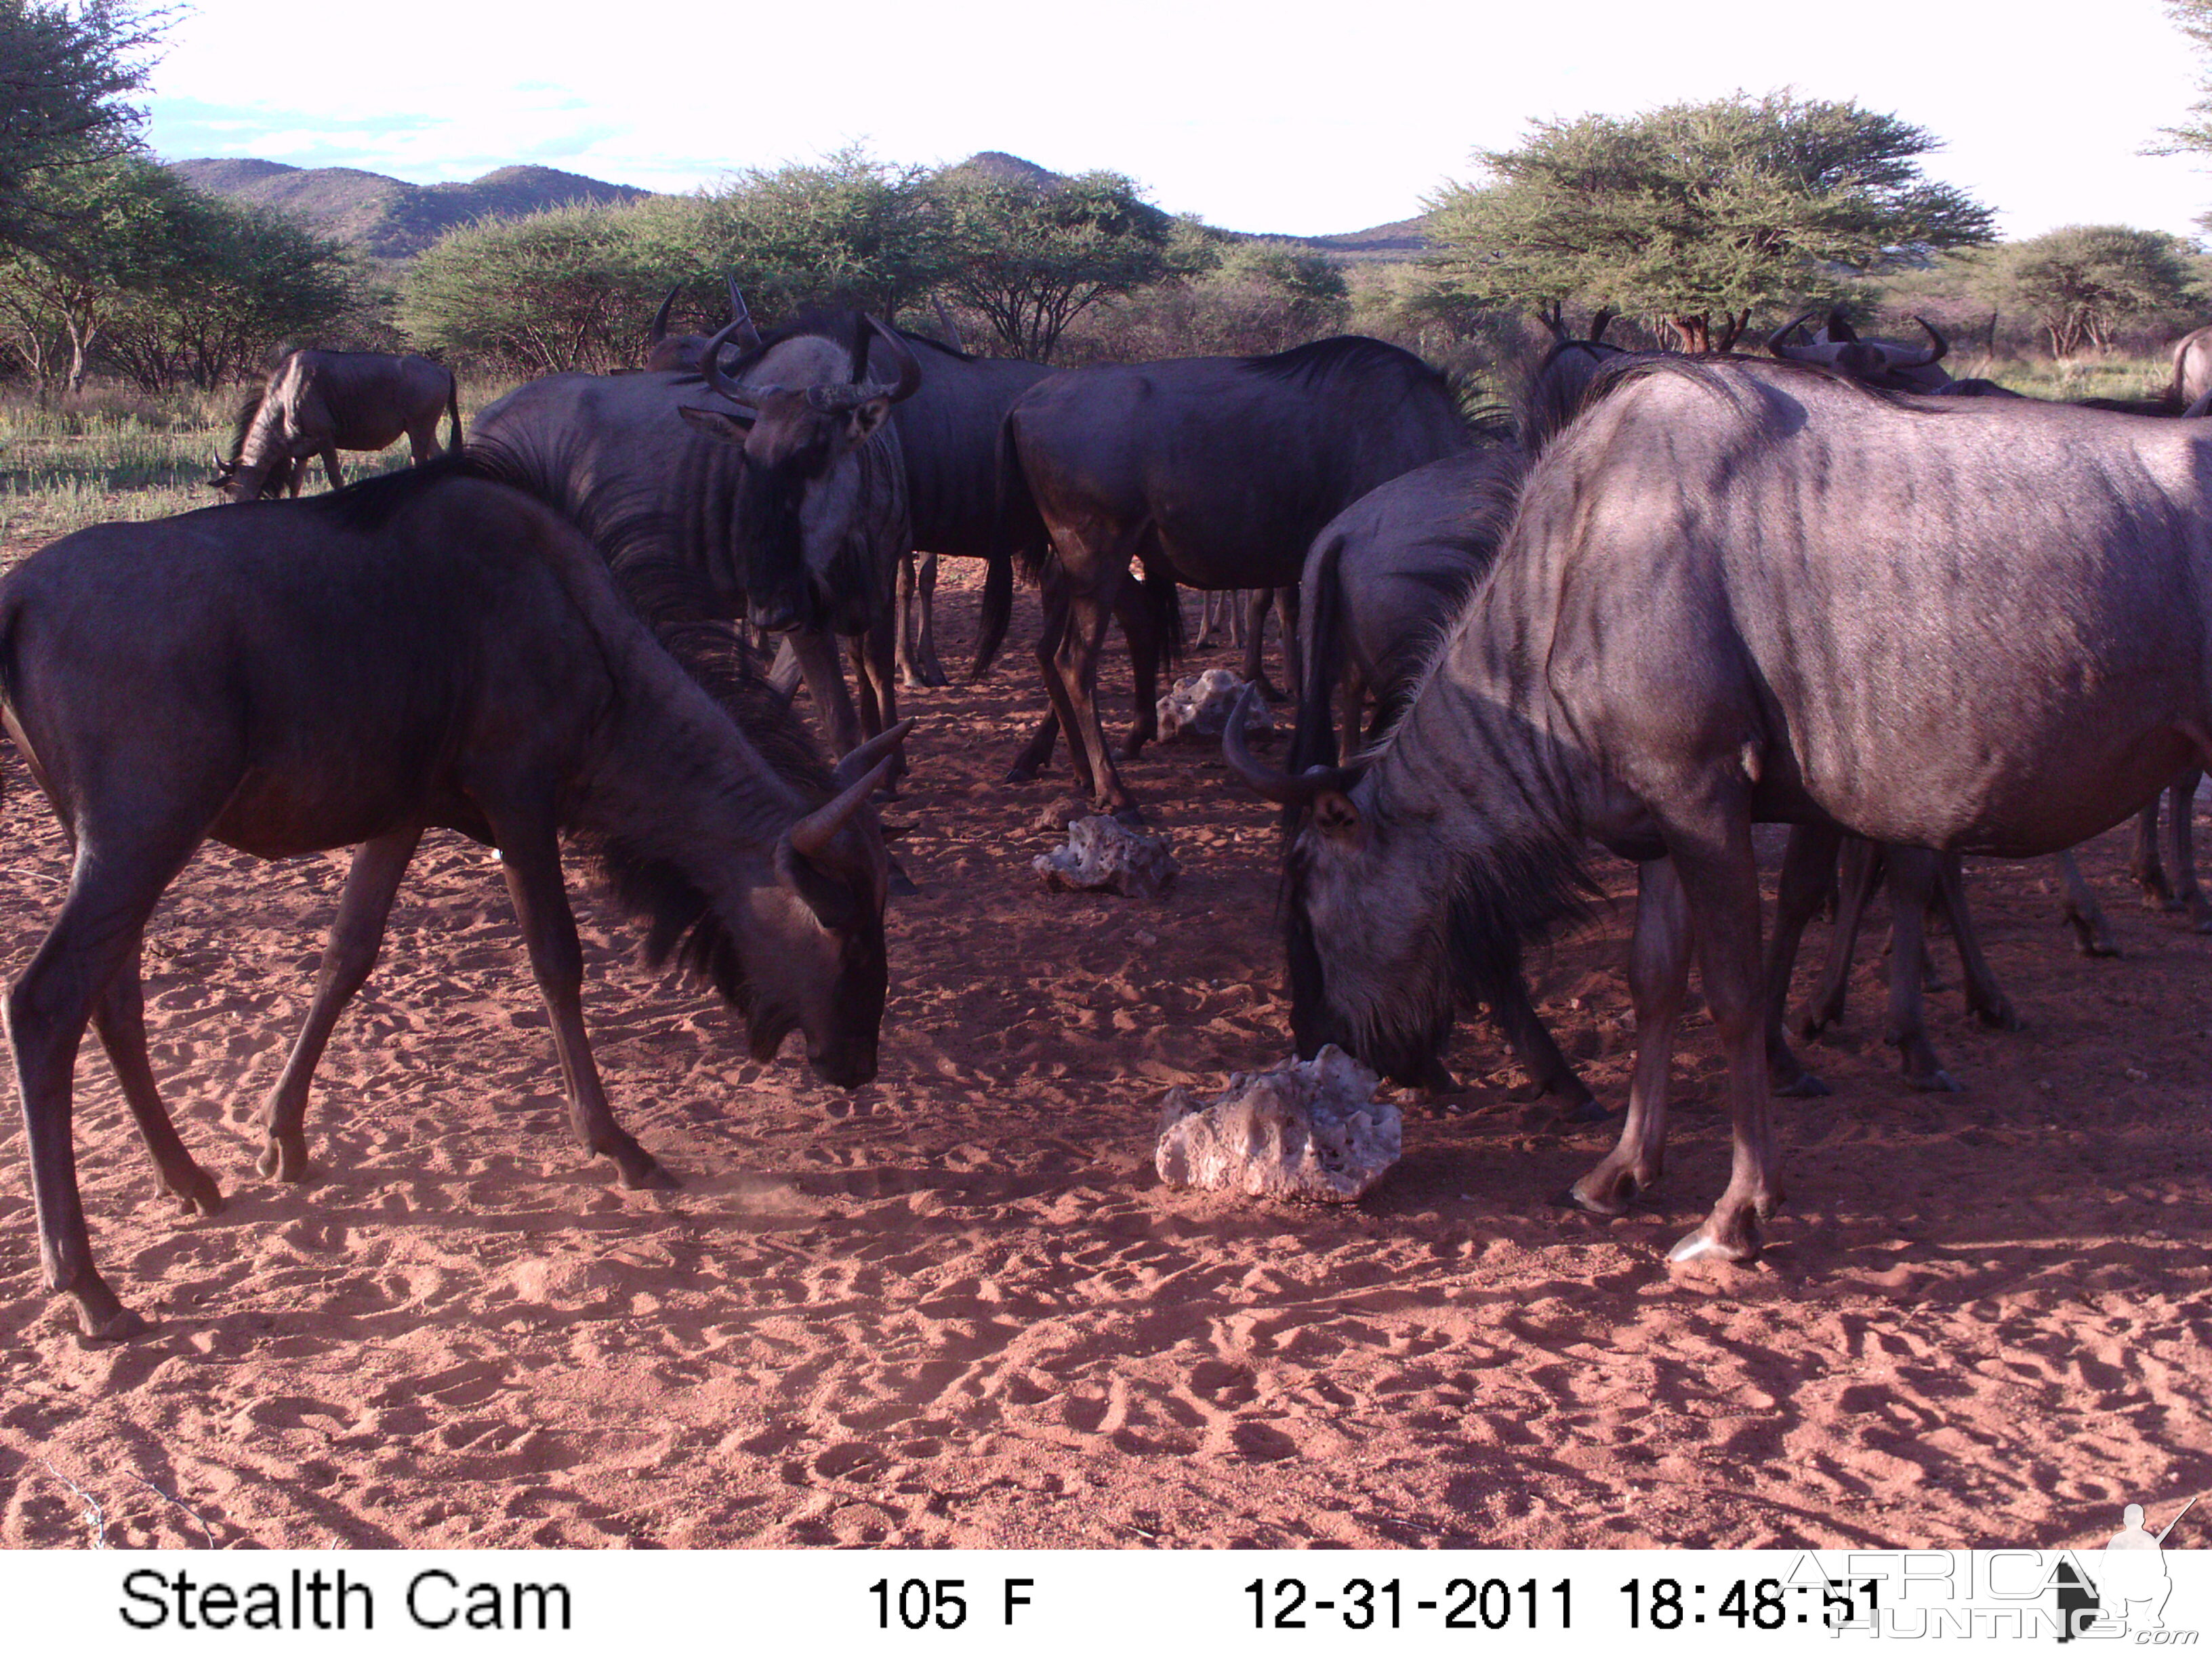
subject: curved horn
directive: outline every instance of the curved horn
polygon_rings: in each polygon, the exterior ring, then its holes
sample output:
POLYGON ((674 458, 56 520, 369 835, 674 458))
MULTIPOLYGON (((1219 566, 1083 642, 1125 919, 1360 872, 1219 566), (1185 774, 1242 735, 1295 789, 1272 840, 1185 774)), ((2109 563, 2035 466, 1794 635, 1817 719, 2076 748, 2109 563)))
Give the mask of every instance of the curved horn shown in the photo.
POLYGON ((1567 337, 1563 318, 1563 302, 1554 301, 1548 308, 1540 308, 1538 313, 1539 319, 1553 336, 1556 341, 1564 343, 1567 337))
POLYGON ((896 759, 890 755, 829 802, 799 821, 787 833, 786 838, 798 854, 811 860, 819 858, 835 837, 888 775, 896 759))
POLYGON ((2190 404, 2184 411, 2181 418, 2190 419, 2201 418, 2212 412, 2212 390, 2208 390, 2190 404))
POLYGON ((1244 738, 1249 705, 1259 694, 1249 685, 1237 701, 1222 732, 1222 750, 1224 761, 1246 785, 1263 799, 1282 805, 1297 807, 1307 805, 1324 792, 1346 789, 1357 777, 1357 769, 1316 766, 1298 777, 1256 760, 1251 754, 1244 738))
POLYGON ((672 287, 655 314, 649 331, 648 343, 652 346, 659 346, 666 337, 668 325, 673 305, 680 291, 680 285, 672 287))
POLYGON ((1592 319, 1588 337, 1590 343, 1601 343, 1606 331, 1617 314, 1612 307, 1600 308, 1592 319))
POLYGON ((771 386, 746 387, 730 380, 720 370, 719 361, 722 348, 744 328, 750 325, 750 319, 740 318, 733 320, 709 339, 702 350, 701 368, 709 388, 732 401, 747 408, 755 407, 762 397, 777 389, 771 386))
POLYGON ((1850 343, 1855 342, 1857 337, 1839 305, 1831 307, 1824 326, 1828 342, 1832 343, 1850 343))
POLYGON ((1907 359, 1894 359, 1892 366, 1895 368, 1916 368, 1933 365, 1948 354, 1948 343, 1936 327, 1923 318, 1916 314, 1914 319, 1929 336, 1930 344, 1921 355, 1907 359))
POLYGON ((1799 349, 1788 345, 1788 337, 1800 329, 1814 313, 1808 310, 1771 335, 1767 343, 1769 351, 1774 357, 1789 361, 1812 362, 1820 360, 1808 353, 1801 354, 1799 349))
POLYGON ((759 331, 750 318, 748 308, 735 282, 733 271, 726 271, 726 286, 729 299, 733 322, 742 325, 738 337, 739 344, 746 350, 753 349, 763 343, 759 331))
POLYGON ((866 319, 869 327, 884 342, 897 366, 899 379, 884 394, 894 404, 908 398, 919 390, 922 383, 922 369, 914 353, 896 331, 870 314, 866 319))
POLYGON ((880 760, 902 750, 905 740, 917 723, 914 717, 908 717, 853 750, 837 763, 834 775, 836 787, 842 790, 873 769, 880 760))
POLYGON ((964 352, 964 344, 957 325, 940 297, 933 295, 932 301, 938 319, 954 350, 964 352))

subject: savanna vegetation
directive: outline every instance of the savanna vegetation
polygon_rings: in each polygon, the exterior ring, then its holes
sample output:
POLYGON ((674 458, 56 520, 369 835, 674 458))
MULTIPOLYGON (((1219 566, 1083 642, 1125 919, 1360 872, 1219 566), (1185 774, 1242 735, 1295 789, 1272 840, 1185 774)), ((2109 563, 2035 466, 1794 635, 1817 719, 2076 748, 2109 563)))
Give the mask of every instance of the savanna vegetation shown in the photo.
MULTIPOLYGON (((1393 339, 1460 375, 1472 403, 1495 395, 1542 307, 1618 313, 1617 340, 1701 349, 1747 324, 1749 343, 1798 312, 1841 304, 1863 328, 1905 334, 1924 315, 1952 337, 1954 367, 2042 395, 2143 395, 2164 384, 2166 342, 2212 312, 2212 264, 2192 242, 2123 225, 2078 225, 2009 245, 1995 241, 1990 210, 1925 170, 1938 137, 1896 115, 1780 93, 1534 123, 1516 148, 1477 155, 1474 177, 1443 184, 1425 205, 1426 258, 1369 263, 1320 242, 1237 234, 1160 210, 1137 181, 1109 171, 1064 177, 998 154, 937 170, 885 161, 856 147, 806 163, 741 172, 696 193, 575 204, 455 228, 410 259, 375 258, 275 212, 194 190, 145 151, 137 104, 167 15, 118 1, 0 0, 0 534, 51 533, 89 518, 197 503, 208 450, 223 439, 241 386, 292 343, 422 352, 453 363, 483 389, 566 368, 604 372, 638 363, 653 312, 673 288, 677 329, 709 331, 726 320, 726 276, 765 319, 813 301, 854 305, 979 349, 1069 364, 1212 353, 1259 354, 1344 331, 1393 339)), ((2212 153, 2212 82, 2205 101, 2166 137, 2172 148, 2212 153)), ((2175 0, 2174 21, 2195 43, 2212 50, 2212 0, 2175 0)))

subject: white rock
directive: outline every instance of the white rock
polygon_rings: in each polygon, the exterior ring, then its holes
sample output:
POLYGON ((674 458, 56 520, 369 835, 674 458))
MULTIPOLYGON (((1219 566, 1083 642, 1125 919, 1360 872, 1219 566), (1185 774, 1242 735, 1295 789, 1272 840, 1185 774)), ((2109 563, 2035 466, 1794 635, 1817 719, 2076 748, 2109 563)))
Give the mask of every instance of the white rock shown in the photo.
POLYGON ((1328 1203, 1353 1202, 1373 1187, 1402 1154, 1402 1120, 1396 1104, 1373 1099, 1377 1076, 1334 1045, 1325 1045, 1312 1062, 1288 1061, 1262 1073, 1232 1074, 1229 1089, 1202 1105, 1186 1087, 1171 1088, 1164 1100, 1155 1165, 1170 1184, 1328 1203))
MULTIPOLYGON (((1218 739, 1247 684, 1226 669, 1213 668, 1196 676, 1177 680, 1157 704, 1160 740, 1165 742, 1179 738, 1218 739)), ((1264 698, 1255 698, 1244 727, 1247 735, 1273 732, 1274 726, 1264 698)))
POLYGON ((1066 846, 1033 859, 1032 866, 1051 887, 1115 892, 1127 896, 1157 897, 1176 879, 1177 870, 1165 836, 1130 829, 1115 819, 1103 815, 1079 818, 1068 825, 1066 846))

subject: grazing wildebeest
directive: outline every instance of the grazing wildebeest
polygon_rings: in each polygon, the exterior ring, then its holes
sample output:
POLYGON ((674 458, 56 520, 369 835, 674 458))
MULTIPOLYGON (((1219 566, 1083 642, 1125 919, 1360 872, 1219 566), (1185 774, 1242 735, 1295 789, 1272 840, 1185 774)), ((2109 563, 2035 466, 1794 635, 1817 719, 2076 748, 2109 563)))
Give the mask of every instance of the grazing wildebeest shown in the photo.
POLYGON ((301 349, 288 354, 240 410, 228 459, 217 455, 211 484, 233 503, 300 491, 310 459, 320 456, 330 488, 342 487, 339 450, 381 451, 405 434, 416 465, 441 453, 435 430, 441 412, 449 417, 448 447, 459 447, 460 429, 456 380, 449 369, 422 356, 301 349))
POLYGON ((1614 1215, 1662 1172, 1667 1055, 1693 947, 1727 1061, 1735 1154, 1727 1189, 1673 1256, 1747 1259, 1783 1192, 1769 1121, 1754 821, 1783 821, 1899 845, 2026 858, 2073 846, 2134 812, 2184 766, 2212 757, 2212 451, 2189 423, 2133 421, 2008 399, 1905 400, 1790 364, 1644 358, 1602 374, 1592 406, 1535 461, 1504 547, 1387 742, 1362 765, 1292 776, 1254 763, 1231 720, 1224 753, 1262 793, 1304 811, 1287 861, 1287 933, 1296 1037, 1304 1053, 1331 1041, 1395 1076, 1419 1073, 1450 1026, 1455 986, 1498 974, 1522 940, 1572 908, 1585 836, 1643 860, 1668 854, 1669 878, 1645 881, 1632 968, 1641 1047, 1619 1146, 1572 1188, 1583 1207, 1614 1215))
POLYGON ((769 343, 720 368, 721 349, 746 324, 738 319, 712 339, 698 374, 561 374, 526 384, 482 412, 472 431, 472 447, 502 476, 574 518, 599 542, 608 517, 624 526, 621 539, 697 574, 701 610, 791 635, 817 708, 839 753, 896 722, 890 599, 896 562, 910 546, 905 472, 890 411, 922 384, 915 356, 891 330, 872 324, 898 375, 890 385, 864 380, 865 366, 826 362, 826 343, 809 337, 769 343), (857 715, 836 660, 835 635, 848 641, 862 698, 857 715))
MULTIPOLYGON (((1134 815, 1136 804, 1116 771, 1095 705, 1099 647, 1133 561, 1193 587, 1287 587, 1295 585, 1313 536, 1345 506, 1389 478, 1466 447, 1471 439, 1445 377, 1410 353, 1375 340, 1346 336, 1261 358, 1200 358, 1064 371, 1038 383, 1012 407, 1001 435, 1000 477, 1006 494, 1001 535, 1012 538, 1017 526, 1042 525, 1050 544, 1048 586, 1065 600, 1065 625, 1047 629, 1038 655, 1054 708, 1068 736, 1078 785, 1103 811, 1134 815)), ((1033 577, 1045 578, 1032 535, 1025 559, 1033 577)))
POLYGON ((424 828, 445 825, 495 848, 551 1024, 578 1140, 613 1161, 625 1186, 666 1184, 663 1170, 614 1119, 593 1065, 580 1007, 580 952, 562 881, 559 836, 571 831, 594 844, 617 898, 649 922, 648 954, 678 958, 744 1013, 754 1055, 766 1059, 798 1028, 817 1071, 845 1088, 872 1079, 885 986, 886 854, 867 800, 903 731, 827 773, 788 718, 707 641, 690 673, 617 592, 599 555, 559 516, 523 494, 477 477, 465 456, 306 503, 267 503, 84 531, 37 552, 0 584, 0 714, 75 848, 70 889, 51 931, 7 999, 48 1285, 75 1300, 86 1334, 112 1338, 142 1328, 94 1269, 74 1173, 70 1075, 87 1019, 94 1020, 163 1185, 191 1209, 214 1213, 221 1194, 185 1148, 158 1095, 146 1053, 137 957, 147 917, 197 845, 210 837, 266 859, 357 845, 307 1021, 264 1112, 264 1172, 296 1181, 307 1172, 303 1118, 311 1073, 341 1009, 372 967, 396 889, 424 828))
MULTIPOLYGON (((1517 444, 1495 443, 1430 463, 1371 490, 1332 520, 1314 542, 1301 585, 1301 624, 1304 677, 1289 761, 1294 776, 1340 763, 1331 699, 1341 702, 1346 745, 1359 749, 1363 705, 1371 695, 1376 708, 1366 731, 1370 740, 1387 731, 1402 710, 1450 622, 1495 559, 1528 460, 1517 444)), ((1529 1077, 1524 1099, 1558 1094, 1566 1116, 1587 1121, 1604 1115, 1538 1016, 1516 961, 1470 993, 1487 1003, 1505 1041, 1529 1077)), ((1440 1053, 1423 1081, 1431 1086, 1449 1085, 1440 1053)))
POLYGON ((1914 318, 1929 337, 1925 347, 1860 338, 1838 308, 1832 308, 1822 330, 1805 345, 1794 344, 1790 338, 1814 313, 1805 313, 1769 337, 1769 350, 1777 359, 1828 368, 1869 386, 1892 391, 1937 394, 1949 384, 1950 375, 1939 366, 1948 348, 1941 332, 1923 318, 1914 318))
MULTIPOLYGON (((693 334, 671 335, 666 331, 673 307, 683 290, 680 285, 672 288, 657 311, 648 331, 647 350, 643 368, 646 372, 699 372, 710 337, 693 334)), ((732 274, 725 276, 732 321, 739 325, 732 339, 742 349, 749 349, 762 343, 758 329, 754 327, 732 274)))

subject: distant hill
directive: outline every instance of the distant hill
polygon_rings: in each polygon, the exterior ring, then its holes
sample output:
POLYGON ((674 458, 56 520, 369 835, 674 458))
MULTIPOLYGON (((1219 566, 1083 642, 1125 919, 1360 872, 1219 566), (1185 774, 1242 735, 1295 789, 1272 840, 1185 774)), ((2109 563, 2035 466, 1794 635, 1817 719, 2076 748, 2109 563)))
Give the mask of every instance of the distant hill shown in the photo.
MULTIPOLYGON (((421 185, 352 168, 302 168, 254 159, 202 158, 170 163, 172 169, 197 188, 291 213, 324 233, 380 258, 404 258, 420 252, 447 230, 482 216, 514 217, 576 201, 602 203, 633 200, 652 192, 544 167, 504 167, 470 182, 421 185)), ((1358 231, 1316 237, 1230 231, 1232 236, 1264 236, 1322 252, 1338 263, 1398 262, 1417 258, 1428 251, 1425 218, 1415 217, 1358 231)), ((1050 184, 1066 177, 1007 152, 984 150, 949 168, 1014 182, 1050 184)))
POLYGON ((642 198, 647 191, 544 167, 516 166, 499 168, 471 181, 421 185, 352 168, 301 168, 253 159, 203 158, 171 163, 171 169, 196 188, 287 212, 323 233, 380 258, 402 258, 420 252, 452 228, 484 216, 513 217, 574 202, 620 202, 642 198))

